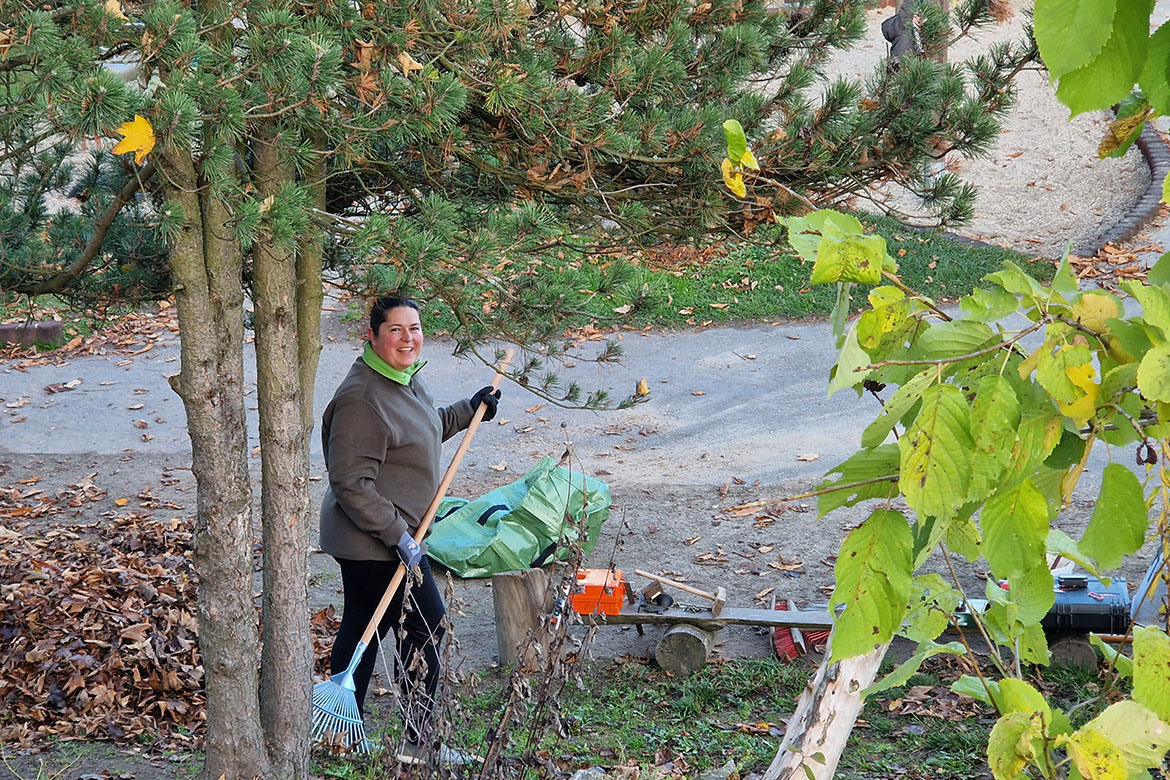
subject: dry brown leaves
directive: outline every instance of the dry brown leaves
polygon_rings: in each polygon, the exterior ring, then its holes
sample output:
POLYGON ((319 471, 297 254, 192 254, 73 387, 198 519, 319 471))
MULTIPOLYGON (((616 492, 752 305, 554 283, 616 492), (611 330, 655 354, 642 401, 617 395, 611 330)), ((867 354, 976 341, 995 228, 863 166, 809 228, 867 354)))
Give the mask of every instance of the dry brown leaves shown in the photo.
POLYGON ((985 714, 986 708, 976 700, 954 693, 945 687, 937 686, 920 685, 911 687, 902 697, 892 700, 887 706, 889 713, 897 715, 917 715, 952 720, 960 720, 985 714))
MULTIPOLYGON (((196 590, 190 518, 154 519, 146 508, 177 505, 159 501, 145 489, 138 497, 145 508, 97 513, 91 504, 107 496, 90 475, 53 494, 39 489, 35 478, 0 488, 0 708, 6 715, 0 723, 0 743, 27 746, 47 738, 93 738, 126 741, 146 736, 171 749, 190 749, 202 743, 205 701, 195 613, 196 590), (71 523, 65 519, 85 506, 89 524, 71 523)), ((326 664, 338 621, 331 607, 312 616, 316 657, 326 664)))
MULTIPOLYGON (((23 745, 49 737, 83 737, 125 740, 148 734, 166 745, 189 747, 198 742, 204 718, 202 680, 194 613, 195 588, 191 559, 191 533, 185 520, 156 521, 147 515, 106 513, 98 526, 55 527, 44 533, 33 533, 25 517, 42 517, 62 507, 61 502, 14 488, 0 492, 0 602, 0 699, 9 717, 0 728, 0 741, 23 745)), ((90 499, 84 488, 71 501, 90 499)))
POLYGON ((154 312, 138 312, 121 315, 109 321, 94 334, 86 338, 77 336, 59 348, 46 352, 39 352, 34 348, 25 349, 18 345, 0 346, 0 361, 12 361, 12 366, 20 371, 33 366, 59 364, 69 359, 96 354, 121 355, 126 359, 149 352, 165 339, 179 331, 174 306, 164 301, 159 303, 154 312))
POLYGON ((1163 250, 1162 246, 1152 243, 1136 246, 1118 247, 1110 243, 1106 245, 1092 257, 1084 258, 1069 254, 1069 261, 1078 279, 1092 279, 1104 288, 1114 290, 1120 282, 1128 279, 1145 280, 1147 273, 1147 263, 1142 256, 1148 256, 1152 253, 1162 254, 1163 250))

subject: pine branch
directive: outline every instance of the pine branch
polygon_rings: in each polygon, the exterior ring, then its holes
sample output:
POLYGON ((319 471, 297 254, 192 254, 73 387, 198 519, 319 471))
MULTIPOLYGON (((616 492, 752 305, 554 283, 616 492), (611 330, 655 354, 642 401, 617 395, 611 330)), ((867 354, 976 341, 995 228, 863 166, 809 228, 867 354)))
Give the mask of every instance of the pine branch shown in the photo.
POLYGON ((29 295, 36 295, 58 293, 66 289, 80 278, 101 249, 102 243, 113 222, 123 208, 153 175, 156 169, 155 164, 152 160, 135 175, 129 179, 104 212, 95 220, 93 231, 86 245, 70 266, 60 273, 51 278, 26 287, 21 285, 13 286, 14 291, 29 295))

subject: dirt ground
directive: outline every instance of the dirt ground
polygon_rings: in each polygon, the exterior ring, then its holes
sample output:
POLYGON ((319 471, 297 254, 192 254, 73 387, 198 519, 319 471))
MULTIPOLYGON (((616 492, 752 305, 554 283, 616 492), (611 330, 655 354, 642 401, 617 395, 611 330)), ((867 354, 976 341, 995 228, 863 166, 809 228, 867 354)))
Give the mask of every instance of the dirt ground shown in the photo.
MULTIPOLYGON (((781 327, 787 338, 768 338, 770 331, 732 329, 632 340, 626 359, 635 373, 655 354, 667 364, 679 363, 676 373, 659 372, 656 402, 619 415, 569 414, 542 408, 511 390, 497 420, 482 428, 449 493, 471 499, 518 478, 543 456, 560 457, 569 438, 573 468, 607 481, 614 503, 587 566, 658 572, 709 591, 725 587, 732 607, 769 606, 773 596, 809 607, 823 604, 833 580, 832 559, 847 531, 869 514, 866 506, 839 511, 818 521, 815 498, 789 500, 769 511, 730 511, 747 502, 778 501, 816 489, 825 472, 856 448, 856 429, 877 410, 853 407, 835 397, 836 421, 805 408, 813 402, 795 393, 796 375, 822 400, 827 358, 800 351, 822 340, 818 323, 781 327), (754 405, 756 394, 769 392, 785 376, 788 407, 772 422, 760 421, 773 404, 754 405), (730 382, 718 411, 697 414, 706 425, 679 420, 730 382), (694 374, 689 359, 707 375, 706 396, 678 377, 694 374), (820 441, 799 429, 804 419, 820 431, 820 441), (742 409, 728 403, 746 392, 742 409), (740 359, 755 351, 759 360, 740 359)), ((149 503, 154 519, 190 518, 197 498, 187 452, 180 446, 163 453, 140 444, 104 453, 53 453, 0 457, 0 487, 40 478, 31 488, 52 495, 87 478, 104 497, 43 521, 56 527, 102 523, 114 513, 149 503)), ((8 767, 0 766, 0 779, 58 777, 68 780, 111 778, 188 778, 198 767, 198 758, 188 755, 157 756, 137 747, 66 743, 46 752, 5 753, 8 767)), ((169 399, 164 388, 146 389, 152 366, 129 365, 137 395, 109 404, 95 376, 73 392, 51 396, 48 400, 6 411, 30 418, 22 426, 0 420, 12 432, 40 423, 34 412, 50 413, 74 429, 117 427, 111 420, 143 397, 161 410, 169 399)), ((497 665, 494 611, 489 581, 452 579, 453 664, 464 674, 497 665)), ((663 629, 648 626, 642 636, 629 627, 604 626, 595 633, 590 657, 604 663, 622 656, 651 656, 663 629)), ((721 630, 715 652, 727 658, 762 658, 772 654, 771 633, 747 626, 721 630)), ((333 559, 318 553, 311 556, 311 605, 314 610, 341 604, 340 577, 333 559)), ((323 361, 322 385, 329 389, 353 358, 346 327, 333 314, 324 331, 335 348, 323 361)), ((1059 518, 1058 526, 1077 539, 1093 510, 1094 475, 1089 474, 1078 500, 1059 518)), ((977 567, 959 566, 963 585, 970 597, 981 597, 985 583, 977 567)), ((1120 575, 1136 585, 1149 561, 1149 551, 1128 561, 1120 575)), ((171 423, 151 425, 155 444, 173 438, 180 416, 167 411, 171 423)), ((324 468, 317 457, 311 469, 312 499, 317 503, 325 490, 324 468)), ((442 371, 444 344, 432 341, 427 346, 435 371, 442 371)), ((78 360, 56 372, 64 378, 99 364, 78 360)), ((41 375, 29 370, 29 398, 40 398, 41 375)), ((166 344, 158 363, 169 371, 166 344)), ((0 454, 16 444, 11 439, 0 441, 0 454)), ((680 592, 679 603, 701 602, 680 592)), ((934 559, 927 567, 942 572, 942 562, 934 559)), ((257 497, 259 458, 253 459, 257 497)), ((894 656, 907 655, 907 647, 896 645, 894 656)), ((632 575, 635 590, 647 583, 632 575)))
MULTIPOLYGON (((690 484, 611 482, 613 507, 588 565, 660 572, 708 590, 725 586, 732 606, 766 606, 772 594, 806 605, 823 603, 832 580, 831 560, 848 528, 865 517, 865 509, 844 510, 817 521, 814 500, 794 501, 779 516, 750 514, 733 518, 722 510, 746 502, 790 496, 813 488, 811 480, 778 484, 728 485, 690 484)), ((195 502, 194 478, 181 460, 128 453, 118 456, 55 456, 12 463, 0 481, 9 484, 31 477, 45 477, 37 486, 49 493, 94 473, 93 482, 108 494, 105 499, 58 518, 60 524, 87 522, 117 507, 118 498, 138 496, 146 487, 167 509, 154 509, 155 518, 189 515, 195 502)), ((136 747, 65 743, 49 751, 7 755, 8 768, 0 767, 0 778, 58 777, 68 780, 99 778, 183 778, 198 768, 197 757, 186 755, 157 756, 136 747)), ((463 674, 496 665, 496 637, 489 581, 452 579, 453 660, 463 674)), ((591 647, 592 658, 605 661, 624 655, 649 656, 663 629, 648 626, 641 637, 630 627, 607 626, 598 630, 591 647)), ((764 658, 772 652, 769 632, 749 627, 732 627, 720 632, 716 653, 730 658, 764 658)), ((314 609, 340 603, 340 579, 334 562, 325 555, 312 555, 311 599, 314 609)), ((487 478, 475 472, 456 479, 453 495, 476 496, 515 477, 510 474, 487 478)), ((1092 502, 1080 501, 1060 518, 1060 527, 1076 538, 1091 514, 1092 502)), ((1139 581, 1149 556, 1135 556, 1120 573, 1132 583, 1139 581)), ((964 583, 972 597, 980 596, 984 583, 973 567, 963 567, 964 583)), ((323 492, 323 481, 315 481, 314 494, 323 492)), ((905 655, 908 648, 898 646, 895 655, 905 655)), ((692 599, 679 593, 678 601, 685 603, 692 599)), ((386 685, 378 674, 373 685, 386 685)), ((646 583, 633 576, 636 588, 646 583)))

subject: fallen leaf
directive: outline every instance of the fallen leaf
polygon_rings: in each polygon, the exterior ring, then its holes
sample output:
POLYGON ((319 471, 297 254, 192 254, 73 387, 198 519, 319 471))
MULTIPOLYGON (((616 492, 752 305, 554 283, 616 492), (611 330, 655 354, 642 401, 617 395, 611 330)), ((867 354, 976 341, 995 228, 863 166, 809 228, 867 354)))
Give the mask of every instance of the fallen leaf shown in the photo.
POLYGON ((706 392, 702 391, 691 391, 692 396, 704 396, 706 392))
POLYGON ((683 540, 683 544, 687 546, 691 546, 700 541, 701 537, 699 536, 695 536, 683 540))
POLYGON ((805 454, 799 454, 795 457, 797 461, 806 462, 811 462, 815 461, 819 459, 819 454, 807 453, 805 454))
POLYGON ((649 395, 651 391, 650 390, 646 378, 642 376, 638 381, 636 385, 636 395, 639 397, 643 397, 649 395))
POLYGON ((544 401, 533 406, 526 408, 524 412, 530 413, 534 413, 547 405, 544 401))
POLYGON ((507 469, 506 461, 501 460, 498 464, 494 465, 489 465, 488 468, 495 471, 501 472, 507 469))
POLYGON ((115 504, 120 507, 126 506, 130 503, 128 498, 121 498, 115 499, 115 504))

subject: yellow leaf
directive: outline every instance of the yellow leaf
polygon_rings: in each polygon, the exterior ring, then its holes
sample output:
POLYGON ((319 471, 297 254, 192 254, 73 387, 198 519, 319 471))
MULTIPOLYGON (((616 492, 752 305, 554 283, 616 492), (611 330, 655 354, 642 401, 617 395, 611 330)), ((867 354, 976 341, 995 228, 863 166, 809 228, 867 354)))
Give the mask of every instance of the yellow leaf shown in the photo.
POLYGON ((104 7, 109 14, 123 21, 128 21, 128 19, 123 12, 119 0, 106 0, 104 7))
POLYGON ((119 498, 115 500, 115 504, 120 507, 125 506, 129 504, 129 499, 125 498, 119 498))
POLYGON ((399 54, 397 58, 404 75, 408 78, 413 71, 423 71, 423 66, 413 59, 410 54, 404 51, 399 54))
POLYGON ((1108 330, 1107 319, 1123 316, 1123 312, 1117 300, 1107 293, 1096 291, 1089 291, 1082 295, 1073 305, 1072 310, 1075 317, 1087 327, 1097 333, 1105 334, 1108 330))
POLYGON ((1105 136, 1101 141, 1098 148, 1098 157, 1102 159, 1117 151, 1134 133, 1137 129, 1153 116, 1156 111, 1150 106, 1146 106, 1144 110, 1127 117, 1115 120, 1110 124, 1105 136))
POLYGON ((646 378, 644 376, 638 380, 636 387, 636 395, 640 397, 646 396, 650 394, 650 390, 646 378))
POLYGON ((1067 366, 1065 372, 1073 384, 1084 391, 1085 395, 1074 402, 1069 404, 1058 402, 1061 411, 1079 426, 1085 425, 1095 412, 1099 391, 1098 385, 1094 383, 1095 370, 1091 363, 1081 365, 1067 366))
POLYGON ((135 163, 141 165, 155 145, 155 138, 152 127, 149 121, 136 114, 133 120, 122 125, 115 131, 124 137, 113 149, 113 154, 123 154, 134 151, 135 163))
POLYGON ((739 163, 744 167, 754 170, 760 170, 758 163, 751 150, 747 149, 744 154, 739 163))
POLYGON ((728 189, 739 197, 746 197, 746 187, 744 183, 742 175, 735 170, 733 164, 728 158, 724 158, 721 165, 723 179, 728 189))

